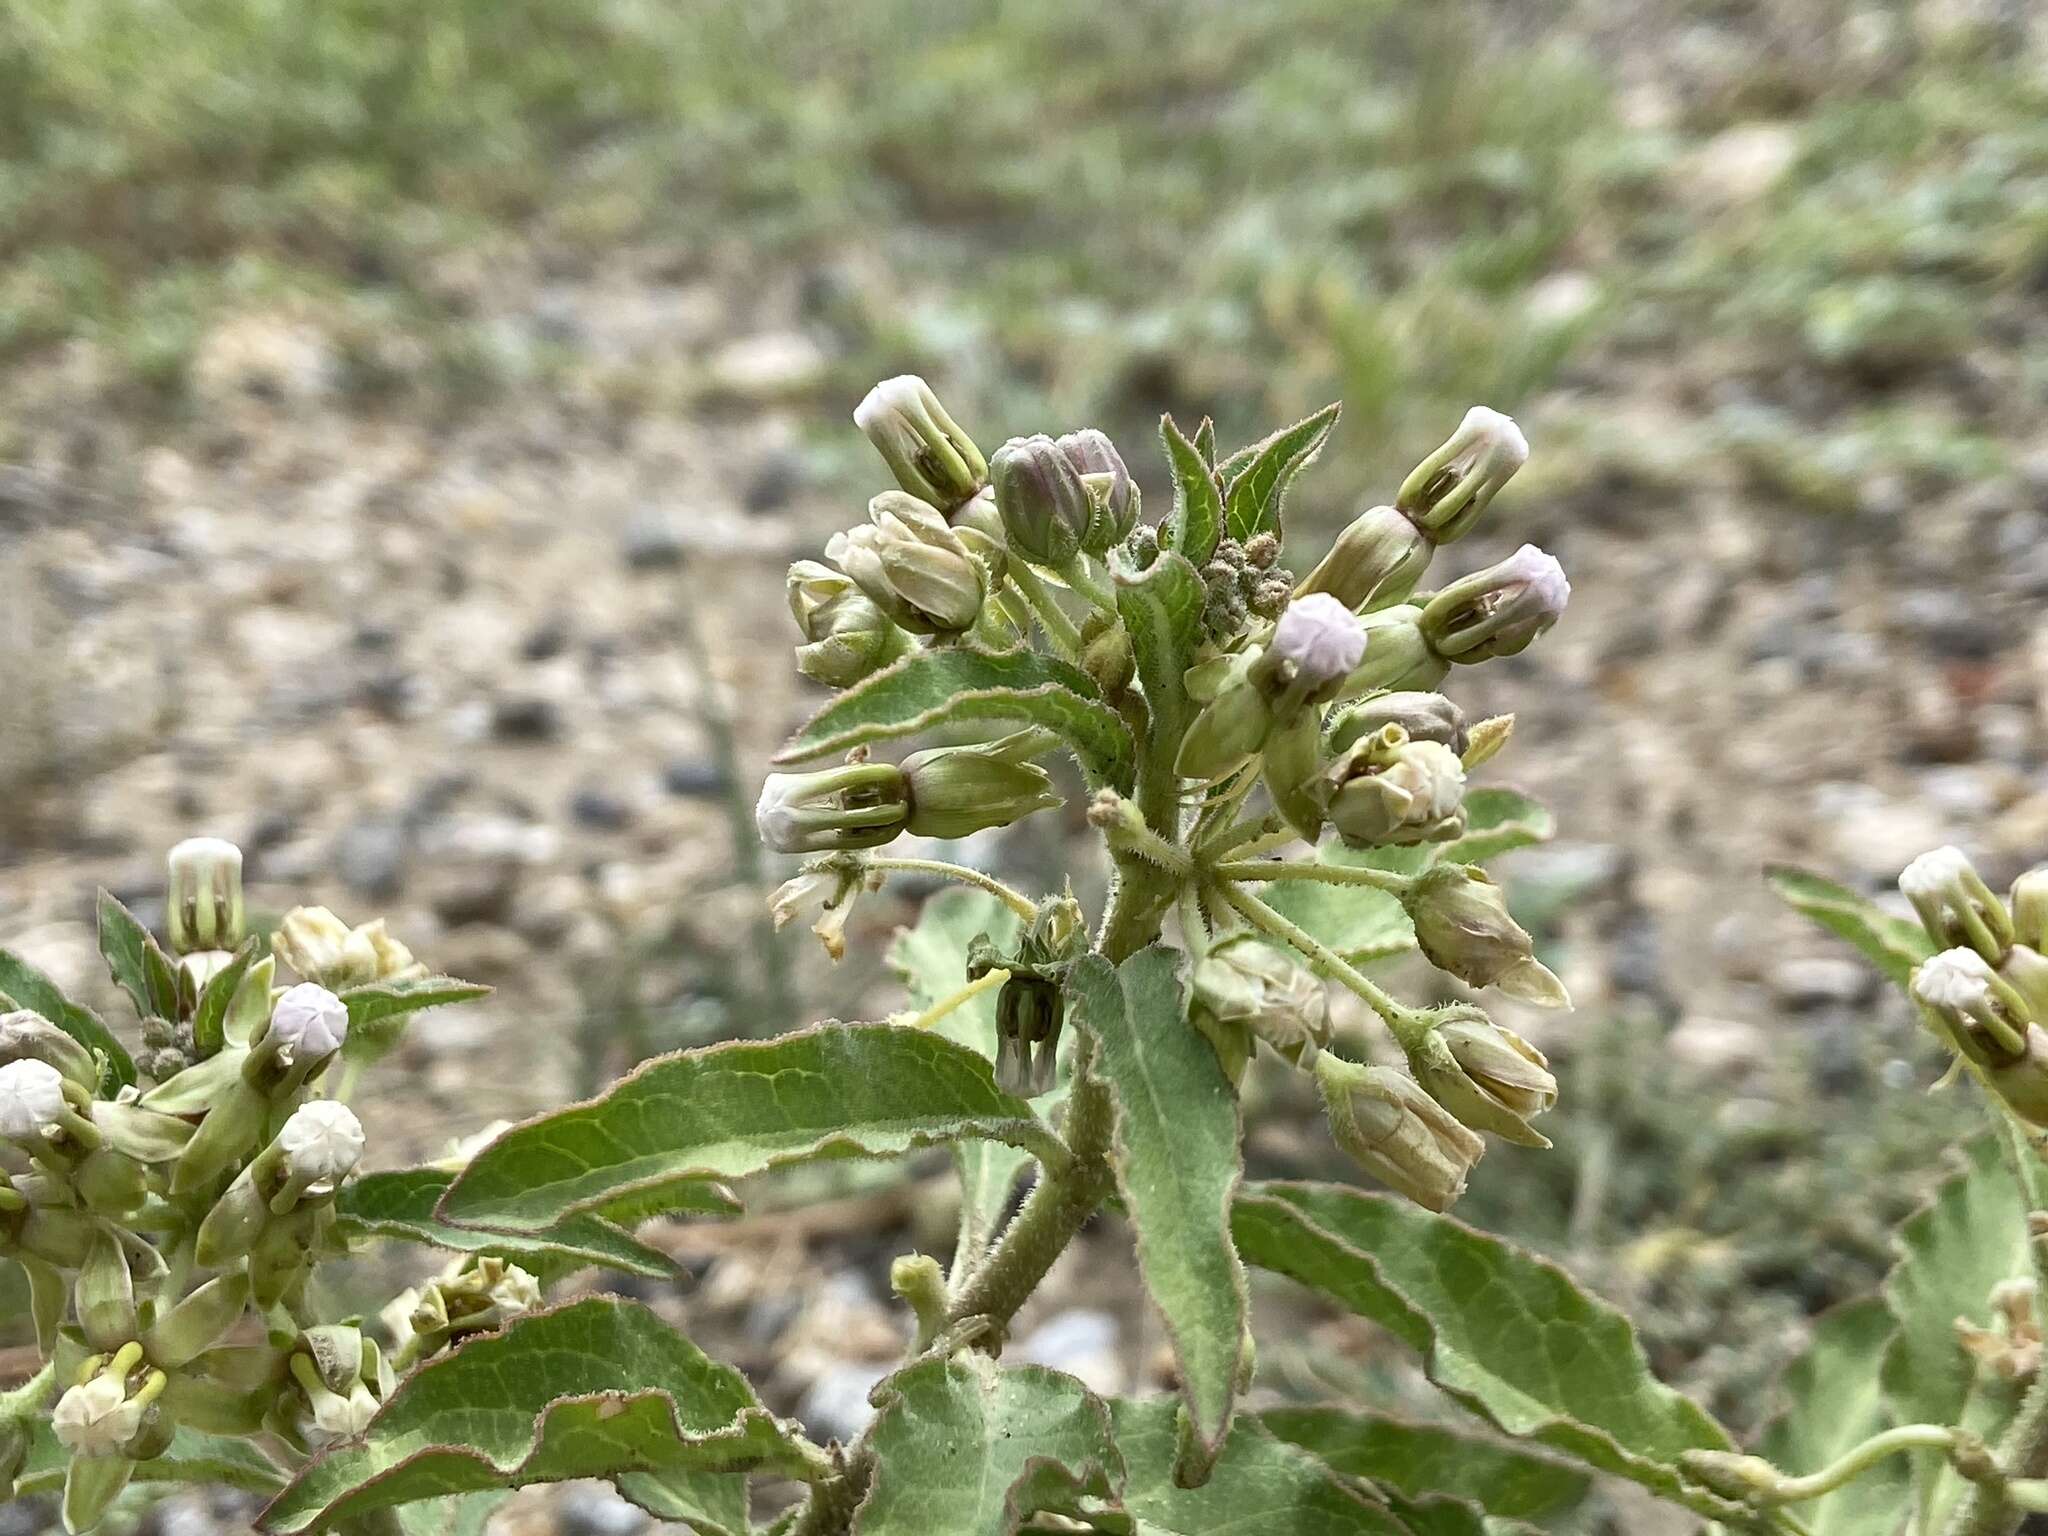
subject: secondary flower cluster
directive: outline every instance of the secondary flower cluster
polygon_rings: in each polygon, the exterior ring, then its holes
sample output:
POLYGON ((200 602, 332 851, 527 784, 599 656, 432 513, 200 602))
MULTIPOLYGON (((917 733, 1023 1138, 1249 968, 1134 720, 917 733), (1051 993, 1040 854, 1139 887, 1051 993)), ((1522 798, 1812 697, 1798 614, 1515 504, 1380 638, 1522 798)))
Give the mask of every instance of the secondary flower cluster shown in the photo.
MULTIPOLYGON (((39 1348, 63 1385, 50 1423, 69 1460, 63 1513, 69 1530, 91 1528, 141 1463, 163 1453, 178 1425, 231 1436, 266 1432, 301 1452, 360 1429, 392 1386, 392 1370, 376 1342, 352 1327, 314 1326, 306 1298, 315 1263, 348 1251, 336 1230, 336 1199, 366 1150, 360 1119, 327 1090, 354 1038, 352 1001, 372 992, 387 1005, 426 969, 377 922, 352 929, 322 908, 288 912, 268 945, 246 933, 240 850, 205 837, 179 844, 170 854, 166 949, 112 898, 102 895, 102 951, 143 1014, 145 1084, 121 1081, 134 1074, 109 1038, 80 1026, 92 1017, 44 984, 39 1000, 56 1018, 25 1008, 0 1016, 0 1252, 28 1273, 39 1348), (302 979, 282 985, 280 967, 302 979)), ((0 1490, 12 1485, 22 1447, 0 1444, 0 1490)))
MULTIPOLYGON (((1381 886, 1406 908, 1421 952, 1452 977, 1547 1007, 1569 1002, 1492 882, 1472 864, 1427 855, 1467 831, 1466 775, 1504 744, 1511 718, 1469 724, 1438 688, 1455 668, 1522 652, 1561 617, 1570 589, 1558 562, 1532 545, 1433 591, 1419 590, 1439 548, 1465 535, 1528 456, 1525 438, 1510 418, 1481 407, 1408 476, 1391 502, 1362 511, 1299 581, 1282 565, 1275 486, 1313 456, 1313 446, 1252 471, 1265 444, 1217 463, 1210 433, 1194 472, 1181 462, 1174 518, 1143 522, 1140 492, 1115 444, 1098 429, 1012 438, 987 458, 921 379, 903 376, 875 386, 854 415, 898 482, 870 501, 867 522, 831 538, 824 562, 798 561, 787 578, 800 672, 822 685, 874 697, 885 683, 917 701, 923 719, 946 719, 956 703, 921 681, 921 658, 962 650, 1000 657, 1032 645, 1073 666, 1133 729, 1137 782, 1169 785, 1142 807, 1091 776, 1092 816, 1118 859, 1120 883, 1150 882, 1159 914, 1178 906, 1191 958, 1189 1013, 1235 1083, 1259 1041, 1317 1077, 1338 1139, 1382 1178, 1437 1209, 1454 1200, 1482 1146, 1476 1130, 1546 1146, 1529 1124, 1557 1091, 1540 1052, 1475 1009, 1407 1010, 1242 887, 1266 878, 1257 855, 1328 834, 1349 850, 1419 849, 1406 874, 1296 866, 1285 875, 1381 886), (1119 595, 1178 555, 1199 613, 1166 685, 1157 676, 1159 636, 1137 630, 1119 595), (1340 1059, 1332 1053, 1323 979, 1351 984, 1380 1011, 1410 1061, 1406 1074, 1340 1059), (1263 488, 1273 515, 1210 530, 1198 550, 1184 521, 1190 500, 1249 505, 1263 488), (1168 685, 1180 695, 1183 723, 1164 736, 1172 702, 1148 696, 1168 685), (1232 820, 1258 790, 1271 813, 1232 820)), ((760 836, 771 849, 815 857, 773 900, 778 923, 820 906, 819 935, 837 959, 853 898, 900 861, 869 853, 906 834, 953 839, 1061 804, 1041 757, 1067 741, 1058 721, 1019 703, 1008 734, 929 748, 887 763, 858 748, 838 767, 768 776, 756 811, 760 836)), ((1004 970, 995 1054, 1002 1084, 1028 1094, 1052 1085, 1066 970, 1088 946, 1077 920, 1050 937, 1039 904, 1015 897, 1027 933, 1007 954, 978 948, 971 975, 1004 970)), ((1007 718, 984 706, 959 719, 1007 718)))

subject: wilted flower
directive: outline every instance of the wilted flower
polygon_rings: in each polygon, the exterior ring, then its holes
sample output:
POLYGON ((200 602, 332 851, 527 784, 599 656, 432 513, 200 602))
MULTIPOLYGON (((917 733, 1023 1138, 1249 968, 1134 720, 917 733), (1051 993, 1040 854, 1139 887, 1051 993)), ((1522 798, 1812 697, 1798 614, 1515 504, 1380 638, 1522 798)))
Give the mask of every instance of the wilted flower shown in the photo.
POLYGON ((771 917, 777 932, 811 905, 817 906, 820 914, 812 929, 834 962, 845 957, 844 927, 863 882, 854 870, 828 869, 805 870, 777 888, 770 898, 771 917))
POLYGON ((1564 612, 1571 591, 1558 561, 1533 545, 1524 545, 1506 559, 1456 581, 1438 592, 1421 611, 1420 628, 1433 653, 1451 662, 1468 664, 1519 653, 1554 625, 1564 612))
POLYGON ((1130 534, 1140 515, 1141 495, 1117 449, 1106 434, 1093 427, 1061 435, 1056 443, 1080 475, 1090 494, 1095 509, 1081 547, 1099 556, 1130 534))
POLYGON ((1958 1341, 1975 1361, 2006 1381, 2028 1382, 2038 1373, 2044 1336, 2038 1319, 2035 1283, 2029 1278, 2001 1281, 1988 1296, 1994 1328, 1980 1328, 1964 1317, 1957 1317, 1954 1324, 1958 1341))
POLYGON ((167 929, 172 950, 181 954, 202 950, 231 950, 240 944, 244 936, 244 915, 241 850, 235 845, 217 838, 202 837, 183 840, 172 848, 168 857, 167 929))
POLYGON ((855 762, 816 772, 767 776, 755 812, 757 829, 765 846, 783 853, 817 853, 880 846, 906 831, 911 807, 909 789, 902 769, 894 764, 855 762))
POLYGON ((287 913, 272 937, 272 954, 306 979, 334 991, 377 982, 413 979, 427 974, 425 965, 418 963, 407 946, 390 935, 382 918, 352 928, 325 907, 300 907, 287 913))
POLYGON ((1010 440, 998 449, 991 463, 991 480, 997 505, 1012 551, 1035 564, 1058 568, 1071 562, 1082 548, 1096 519, 1096 507, 1079 469, 1059 443, 1042 433, 1010 440))
POLYGON ((1551 1143, 1527 1123, 1531 1118, 1550 1109, 1556 1102, 1558 1087, 1543 1054, 1518 1035, 1474 1012, 1457 1015, 1423 1038, 1423 1043, 1410 1051, 1410 1067, 1418 1081, 1464 1124, 1526 1146, 1548 1147, 1551 1143))
POLYGON ((56 1069, 40 1059, 25 1058, 0 1066, 0 1138, 18 1142, 39 1143, 54 1129, 60 1126, 71 1107, 65 1095, 65 1077, 56 1069))
POLYGON ((1912 905, 1929 935, 1943 948, 1968 946, 1994 967, 2002 962, 2015 938, 2013 919, 1959 848, 1944 846, 1918 856, 1900 874, 1898 887, 1912 905))
POLYGON ((1405 1074, 1343 1061, 1326 1051, 1316 1059, 1315 1074, 1332 1133, 1338 1145, 1370 1172, 1403 1195, 1435 1212, 1447 1211, 1464 1190, 1468 1174, 1484 1152, 1484 1142, 1405 1074))
POLYGON ((1436 741, 1410 741, 1398 727, 1388 726, 1377 735, 1358 742, 1337 756, 1326 770, 1322 790, 1329 820, 1345 841, 1355 847, 1404 846, 1449 839, 1463 831, 1464 771, 1456 753, 1436 741))
POLYGON ((1287 952, 1246 934, 1222 941, 1209 950, 1193 970, 1189 1016, 1213 1041, 1232 1038, 1240 1029, 1268 1046, 1291 1065, 1306 1067, 1331 1038, 1326 989, 1321 979, 1287 952))
POLYGON ((886 492, 870 501, 870 523, 833 535, 825 552, 895 624, 914 633, 933 635, 959 634, 972 627, 980 613, 988 585, 988 572, 936 508, 902 492, 886 492))
POLYGON ((1296 590, 1296 597, 1326 592, 1350 610, 1376 608, 1405 601, 1429 566, 1436 547, 1409 516, 1391 506, 1375 506, 1358 515, 1339 535, 1327 553, 1296 590))
POLYGON ((1493 497, 1528 459, 1528 442, 1512 418, 1480 405, 1468 410, 1456 432, 1405 479, 1396 498, 1396 506, 1415 520, 1437 544, 1452 542, 1470 530, 1493 497))
POLYGON ((1532 937, 1511 917, 1503 891, 1477 866, 1452 864, 1430 870, 1411 886, 1405 900, 1423 954, 1438 968, 1476 988, 1494 986, 1521 1001, 1548 1008, 1570 1007, 1570 999, 1559 979, 1534 957, 1532 937))
POLYGON ((975 495, 988 470, 979 448, 952 419, 928 384, 920 377, 905 374, 875 384, 854 412, 854 422, 885 460, 904 492, 946 510, 975 495))

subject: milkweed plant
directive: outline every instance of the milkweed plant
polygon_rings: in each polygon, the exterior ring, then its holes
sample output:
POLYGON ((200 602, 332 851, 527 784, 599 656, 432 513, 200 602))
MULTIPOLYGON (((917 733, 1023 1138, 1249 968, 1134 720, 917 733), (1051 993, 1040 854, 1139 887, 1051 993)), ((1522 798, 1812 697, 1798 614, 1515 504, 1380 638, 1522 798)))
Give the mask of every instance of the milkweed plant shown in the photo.
POLYGON ((2048 1502, 2048 1412, 2036 1284, 2048 1214, 2035 1139, 2048 1105, 2048 874, 2028 876, 2001 902, 1954 849, 1919 859, 1901 880, 1917 924, 1808 872, 1776 871, 1780 892, 1882 964, 1982 1095, 1990 1126, 1928 1208, 1906 1222, 1883 1296, 1824 1316, 1785 1379, 1785 1410, 1752 1450, 1652 1372, 1625 1318, 1553 1266, 1447 1216, 1493 1138, 1536 1149, 1559 1087, 1542 1052, 1487 1012, 1489 993, 1542 1009, 1569 1003, 1482 863, 1549 832, 1540 806, 1485 779, 1514 718, 1468 719, 1450 693, 1463 669, 1524 651, 1560 620, 1570 589, 1558 562, 1534 547, 1431 587, 1439 552, 1473 530, 1528 455, 1516 423, 1483 407, 1312 560, 1284 539, 1284 502, 1337 423, 1333 406, 1235 453, 1161 422, 1172 507, 1151 520, 1118 448, 1099 430, 1010 438, 987 459, 920 378, 880 383, 854 414, 896 483, 787 578, 799 671, 834 694, 779 754, 756 811, 762 841, 801 862, 771 900, 777 925, 803 916, 837 959, 856 900, 894 876, 948 884, 889 953, 911 994, 901 1014, 656 1057, 590 1101, 475 1135, 434 1165, 380 1171, 347 1097, 414 1014, 485 990, 432 972, 383 927, 298 908, 264 942, 247 931, 238 851, 208 838, 172 850, 164 940, 102 893, 100 950, 139 1015, 140 1054, 22 958, 0 957, 0 1254, 24 1271, 41 1371, 0 1399, 0 1477, 22 1494, 59 1490, 67 1529, 88 1531, 150 1484, 221 1481, 263 1494, 265 1532, 474 1532, 511 1489, 587 1477, 704 1536, 1304 1533, 1468 1536, 1570 1522, 1599 1479, 1626 1481, 1716 1531, 1792 1536, 2003 1536, 2048 1502), (578 1269, 668 1274, 641 1223, 740 1216, 747 1179, 814 1159, 890 1156, 946 1146, 959 1174, 959 1226, 950 1250, 895 1259, 905 1349, 851 1443, 819 1443, 646 1305, 593 1291, 548 1306, 543 1289, 578 1269), (1174 1394, 1109 1398, 1060 1371, 1003 1358, 1013 1320, 1079 1232, 1113 1211, 1172 1351, 1174 1394), (1258 1384, 1247 1269, 1275 1272, 1412 1349, 1444 1406, 1418 1423, 1354 1402, 1292 1403, 1258 1384), (940 843, 1056 809, 1077 774, 1111 876, 1101 911, 931 855, 940 843), (1312 1080, 1330 1138, 1369 1184, 1247 1180, 1239 1088, 1261 1052, 1312 1080), (447 1249, 439 1274, 364 1316, 337 1311, 320 1269, 386 1240, 447 1249), (1430 1002, 1402 1000, 1374 972, 1409 954, 1441 973, 1430 1002))

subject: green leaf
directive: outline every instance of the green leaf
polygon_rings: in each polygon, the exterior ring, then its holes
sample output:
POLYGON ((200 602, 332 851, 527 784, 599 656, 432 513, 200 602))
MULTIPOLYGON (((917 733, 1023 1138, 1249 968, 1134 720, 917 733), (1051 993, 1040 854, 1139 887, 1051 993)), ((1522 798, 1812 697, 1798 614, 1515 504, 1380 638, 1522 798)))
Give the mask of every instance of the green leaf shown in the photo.
POLYGON ((1935 945, 1919 924, 1889 914, 1872 901, 1825 877, 1788 865, 1767 865, 1766 878, 1773 891, 1790 906, 1856 947, 1894 982, 1906 985, 1914 968, 1934 953, 1935 945))
POLYGON ((1409 1536, 1400 1523, 1365 1493, 1303 1451, 1277 1439, 1250 1416, 1233 1423, 1210 1480, 1198 1489, 1181 1488, 1174 1479, 1177 1453, 1176 1404, 1170 1398, 1141 1401, 1117 1400, 1111 1404, 1116 1440, 1128 1468, 1122 1508, 1137 1520, 1137 1532, 1161 1536, 1282 1536, 1409 1536))
POLYGON ((116 983, 130 996, 140 1017, 175 1017, 177 999, 170 961, 144 925, 110 892, 101 887, 97 901, 98 946, 116 983))
MULTIPOLYGON (((1787 1411, 1768 1426, 1757 1449, 1779 1469, 1798 1476, 1816 1472, 1891 1424, 1880 1385, 1880 1363, 1897 1325, 1882 1300, 1872 1296, 1832 1310, 1818 1321, 1810 1348, 1783 1376, 1787 1411)), ((1810 1536, 1874 1536, 1895 1531, 1908 1504, 1908 1462, 1893 1456, 1823 1498, 1795 1507, 1810 1536)))
POLYGON ((1072 1376, 1038 1366, 999 1367, 984 1355, 971 1353, 919 1363, 888 1378, 875 1393, 879 1411, 872 1433, 878 1468, 854 1525, 857 1536, 1012 1536, 1024 1519, 1043 1511, 1074 1512, 1084 1497, 1111 1500, 1124 1481, 1107 1407, 1072 1376))
POLYGON ((397 1511, 399 1527, 404 1536, 483 1536, 492 1514, 508 1495, 500 1491, 493 1490, 408 1504, 397 1511))
POLYGON ((339 994, 349 1013, 349 1032, 343 1046, 344 1059, 367 1064, 380 1058, 396 1044, 407 1018, 418 1011, 472 1000, 489 995, 493 988, 447 976, 430 976, 377 982, 351 988, 339 994))
POLYGON ((481 1151, 441 1198, 441 1220, 498 1231, 538 1233, 571 1214, 681 1179, 725 1180, 820 1157, 886 1156, 971 1135, 1009 1142, 1057 1160, 1064 1149, 1027 1103, 996 1088, 988 1059, 934 1033, 890 1024, 827 1024, 766 1041, 729 1042, 652 1059, 597 1098, 514 1126, 481 1151))
POLYGON ((661 1473, 630 1473, 613 1480, 622 1496, 660 1520, 684 1523, 693 1536, 750 1536, 749 1490, 746 1478, 727 1472, 675 1468, 661 1473))
MULTIPOLYGON (((982 891, 948 888, 925 902, 916 925, 899 931, 888 953, 888 963, 905 982, 912 1008, 926 1009, 964 986, 967 948, 976 936, 986 934, 998 947, 1014 943, 1020 925, 1015 913, 995 897, 982 891)), ((1008 1144, 982 1139, 958 1141, 953 1148, 962 1199, 961 1242, 971 1255, 985 1245, 1003 1218, 1016 1187, 1032 1162, 1029 1152, 1008 1144)), ((992 1057, 995 1039, 996 994, 985 990, 936 1021, 933 1032, 992 1057)), ((1065 1084, 1035 1102, 1045 1114, 1066 1096, 1065 1084)))
MULTIPOLYGON (((285 1483, 288 1475, 246 1439, 206 1434, 180 1425, 163 1455, 136 1465, 133 1481, 153 1483, 218 1484, 267 1495, 277 1492, 285 1483)), ((33 1426, 29 1452, 15 1489, 19 1495, 54 1493, 62 1487, 69 1453, 56 1439, 46 1417, 33 1426)))
POLYGON ((192 1022, 195 1052, 201 1060, 218 1055, 226 1044, 225 1024, 237 991, 252 964, 258 959, 262 941, 251 935, 239 948, 226 966, 209 978, 198 999, 192 1022))
POLYGON ((1192 439, 1192 444, 1202 459, 1213 468, 1215 464, 1216 438, 1214 422, 1212 418, 1205 415, 1200 422, 1192 439))
POLYGON ((1581 1471, 1518 1446, 1470 1435, 1441 1425, 1419 1424, 1337 1407, 1302 1407, 1267 1410, 1259 1419, 1277 1437, 1311 1452, 1335 1470, 1417 1499, 1436 1492, 1470 1501, 1494 1517, 1535 1521, 1565 1513, 1584 1500, 1591 1480, 1581 1471))
POLYGON ((437 1219, 434 1209, 455 1175, 441 1168, 415 1168, 362 1175, 345 1185, 336 1197, 335 1210, 343 1235, 389 1238, 425 1243, 457 1251, 497 1253, 515 1261, 539 1259, 561 1262, 572 1266, 593 1265, 659 1278, 671 1276, 675 1267, 663 1254, 636 1241, 629 1233, 593 1215, 572 1216, 545 1231, 529 1236, 497 1235, 451 1226, 437 1219))
POLYGON ((1514 789, 1490 787, 1469 791, 1464 800, 1468 828, 1459 838, 1438 846, 1434 862, 1483 863, 1512 850, 1549 841, 1555 834, 1555 821, 1549 809, 1514 789))
MULTIPOLYGON (((1980 1372, 1955 1333, 1958 1318, 1986 1328, 1992 1323, 1991 1293, 2001 1282, 2028 1274, 2023 1204, 2018 1185, 1993 1136, 1975 1139, 1964 1149, 1965 1169, 1939 1187, 1929 1204, 1905 1220, 1894 1234, 1898 1257, 1882 1288, 1883 1299, 1899 1329, 1884 1355, 1880 1382, 1893 1419, 1900 1423, 1929 1422, 1970 1428, 1994 1443, 2017 1407, 2014 1387, 1980 1372)), ((1935 1453, 1917 1453, 1915 1482, 1925 1529, 1942 1530, 1965 1485, 1935 1453)))
POLYGON ((1115 554, 1110 558, 1118 612, 1131 639, 1138 674, 1150 712, 1150 750, 1167 751, 1182 738, 1195 713, 1183 680, 1201 639, 1206 590, 1194 565, 1176 551, 1166 550, 1143 572, 1132 572, 1115 554))
POLYGON ((590 1297, 519 1318, 501 1333, 482 1335, 423 1365, 404 1379, 361 1437, 332 1448, 309 1463, 263 1513, 261 1528, 278 1534, 317 1531, 415 1500, 587 1477, 717 1471, 792 1474, 801 1463, 797 1432, 765 1411, 737 1370, 713 1361, 644 1306, 610 1297, 590 1297))
MULTIPOLYGON (((1160 434, 1175 483, 1175 504, 1164 526, 1162 544, 1198 567, 1210 558, 1222 534, 1224 515, 1218 483, 1208 458, 1182 434, 1170 415, 1161 418, 1160 434)), ((1213 448, 1213 426, 1210 435, 1213 448)))
POLYGON ((1136 1236, 1140 1273, 1171 1339, 1190 1416, 1204 1451, 1214 1452, 1227 1433, 1243 1354, 1247 1304, 1246 1279, 1229 1234, 1230 1203, 1242 1175, 1238 1104, 1211 1045, 1186 1020, 1179 954, 1155 944, 1117 966, 1092 953, 1076 964, 1068 979, 1069 1018, 1097 1042, 1093 1068, 1110 1088, 1115 1122, 1111 1164, 1136 1236))
POLYGON ((1242 468, 1228 481, 1226 523, 1230 536, 1242 543, 1262 531, 1280 535, 1282 502, 1292 479, 1318 455, 1341 412, 1341 402, 1334 402, 1304 420, 1274 433, 1250 449, 1242 468))
POLYGON ((91 1011, 70 1001, 49 977, 9 950, 0 949, 0 994, 12 1007, 32 1010, 102 1056, 101 1092, 109 1098, 117 1088, 134 1084, 138 1077, 131 1057, 103 1022, 91 1011))
POLYGON ((613 1226, 632 1231, 651 1219, 690 1215, 729 1217, 744 1215, 744 1205, 726 1185, 686 1178, 672 1181, 658 1182, 592 1207, 587 1213, 613 1226))
POLYGON ((1467 1407, 1513 1437, 1527 1438, 1668 1496, 1681 1494, 1678 1455, 1689 1449, 1732 1449, 1730 1437, 1702 1409, 1654 1378, 1625 1316, 1586 1293, 1561 1269, 1452 1220, 1398 1199, 1330 1185, 1268 1183, 1250 1187, 1236 1200, 1234 1230, 1246 1260, 1292 1277, 1396 1334, 1421 1356, 1430 1379, 1467 1407))
POLYGON ((1346 959, 1360 965, 1415 949, 1417 942, 1413 925, 1399 899, 1390 893, 1365 886, 1326 884, 1305 879, 1265 883, 1258 893, 1269 905, 1346 959))

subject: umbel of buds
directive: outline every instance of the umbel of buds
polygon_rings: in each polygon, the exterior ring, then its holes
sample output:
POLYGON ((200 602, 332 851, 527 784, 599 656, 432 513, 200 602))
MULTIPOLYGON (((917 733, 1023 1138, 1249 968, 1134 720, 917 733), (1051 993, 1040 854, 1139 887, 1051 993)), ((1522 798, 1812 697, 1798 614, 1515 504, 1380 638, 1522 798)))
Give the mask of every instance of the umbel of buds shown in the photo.
POLYGON ((1468 411, 1456 432, 1408 475, 1396 497, 1396 507, 1415 521, 1436 544, 1449 543, 1470 531, 1494 496, 1528 459, 1527 440, 1511 417, 1478 405, 1468 411))
POLYGON ((832 536, 825 553, 893 623, 915 634, 956 635, 974 627, 988 588, 988 571, 935 507, 903 492, 885 492, 870 501, 870 523, 832 536))
POLYGON ((1307 708, 1333 700, 1360 663, 1369 643, 1363 625, 1341 602, 1325 593, 1315 593, 1291 601, 1278 619, 1268 644, 1232 661, 1222 685, 1188 729, 1178 753, 1175 771, 1183 777, 1208 780, 1226 775, 1264 746, 1275 731, 1293 724, 1307 708))
POLYGON ((1485 1151, 1482 1139, 1403 1073, 1344 1061, 1326 1051, 1317 1057, 1314 1071, 1334 1141, 1376 1178, 1432 1211, 1446 1212, 1463 1192, 1470 1171, 1485 1151))
POLYGON ((997 450, 990 468, 996 504, 1011 548, 1031 563, 1056 568, 1069 564, 1090 540, 1099 515, 1105 524, 1114 519, 1106 512, 1099 513, 1080 466, 1061 443, 1044 434, 1010 440, 997 450))
POLYGON ((854 412, 854 423, 881 455, 905 493, 947 511, 972 497, 981 486, 989 469, 979 449, 951 417, 927 383, 916 375, 903 375, 875 384, 854 412))
POLYGON ((179 954, 236 948, 244 937, 244 912, 241 851, 236 845, 217 838, 203 837, 182 840, 168 855, 167 927, 171 948, 179 954))
POLYGON ((1518 654, 1554 625, 1564 612, 1571 590, 1559 562, 1533 545, 1523 545, 1505 560, 1462 578, 1439 591, 1422 610, 1419 626, 1425 641, 1437 656, 1454 663, 1469 663, 1518 654))
POLYGON ((1943 948, 1968 946, 1992 966, 2001 965, 2015 940, 2014 919, 1981 878, 1965 854, 1951 845, 1922 854, 1909 864, 1899 877, 1899 888, 1913 906, 1928 934, 1943 948))

